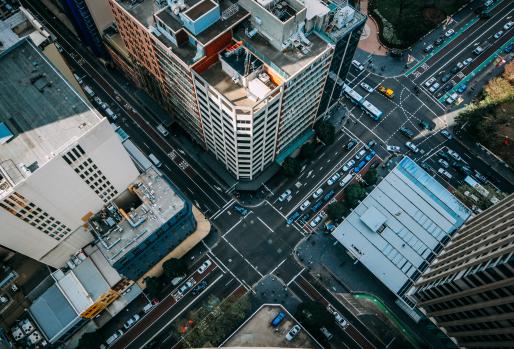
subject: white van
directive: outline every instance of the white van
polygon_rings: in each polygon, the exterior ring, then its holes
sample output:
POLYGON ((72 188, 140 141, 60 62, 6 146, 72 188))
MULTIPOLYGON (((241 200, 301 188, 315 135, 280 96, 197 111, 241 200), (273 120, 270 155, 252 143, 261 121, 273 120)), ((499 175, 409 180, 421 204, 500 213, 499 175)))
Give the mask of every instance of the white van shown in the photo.
POLYGON ((123 335, 123 331, 120 329, 119 329, 114 333, 106 340, 106 344, 110 346, 113 343, 120 337, 123 335))
POLYGON ((81 77, 75 73, 73 73, 74 76, 78 83, 81 84, 83 83, 83 81, 81 77))
POLYGON ((149 158, 156 167, 161 167, 162 164, 154 154, 149 154, 149 158))
POLYGON ((351 174, 346 175, 340 182, 340 186, 343 187, 353 178, 353 174, 349 173, 351 174))
POLYGON ((84 90, 89 96, 94 97, 95 95, 94 91, 92 90, 90 86, 86 85, 84 85, 84 90))
POLYGON ((146 304, 143 308, 144 315, 145 314, 146 314, 151 311, 152 308, 153 310, 154 305, 151 303, 146 304))
POLYGON ((117 114, 114 113, 110 108, 106 108, 105 111, 107 113, 108 117, 109 117, 113 120, 116 120, 117 118, 117 114))
POLYGON ((165 137, 166 137, 170 134, 169 133, 162 124, 160 124, 157 126, 157 130, 165 137))

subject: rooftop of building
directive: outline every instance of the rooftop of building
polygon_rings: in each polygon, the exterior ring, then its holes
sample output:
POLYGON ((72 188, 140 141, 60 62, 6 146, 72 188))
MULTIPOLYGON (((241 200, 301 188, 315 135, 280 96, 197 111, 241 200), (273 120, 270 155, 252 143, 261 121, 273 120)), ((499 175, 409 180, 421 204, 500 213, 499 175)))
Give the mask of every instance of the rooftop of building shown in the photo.
MULTIPOLYGON (((362 24, 366 21, 367 17, 363 14, 347 4, 342 5, 336 1, 332 1, 327 4, 327 6, 331 12, 334 12, 334 18, 324 31, 317 31, 319 34, 333 44, 337 43, 338 40, 354 30, 358 26, 362 24)), ((319 0, 305 0, 305 5, 307 9, 307 18, 315 15, 320 12, 319 0)))
POLYGON ((408 286, 420 276, 421 272, 427 268, 429 263, 448 241, 450 237, 470 216, 470 211, 444 187, 408 157, 405 157, 346 218, 332 234, 380 280, 392 291, 397 294, 405 292, 408 286))
POLYGON ((143 0, 117 0, 118 3, 128 12, 134 17, 144 26, 147 28, 155 24, 154 17, 154 13, 160 10, 161 6, 158 4, 161 2, 165 4, 167 1, 143 0))
POLYGON ((125 191, 103 209, 89 219, 90 231, 100 240, 97 245, 109 262, 113 264, 133 248, 143 241, 184 208, 185 202, 175 191, 167 180, 158 173, 154 168, 150 168, 144 173, 125 191))
POLYGON ((101 121, 101 117, 89 106, 33 43, 29 38, 24 38, 0 54, 0 75, 2 79, 0 85, 0 124, 3 130, 0 142, 0 166, 15 183, 25 176, 45 163, 69 143, 82 135, 101 121))
POLYGON ((254 313, 220 346, 226 348, 258 347, 275 348, 323 348, 310 334, 303 326, 300 331, 293 341, 287 341, 285 337, 288 331, 295 325, 300 323, 280 305, 276 305, 264 304, 254 313), (279 326, 275 327, 271 326, 270 324, 280 311, 286 313, 286 316, 279 326))

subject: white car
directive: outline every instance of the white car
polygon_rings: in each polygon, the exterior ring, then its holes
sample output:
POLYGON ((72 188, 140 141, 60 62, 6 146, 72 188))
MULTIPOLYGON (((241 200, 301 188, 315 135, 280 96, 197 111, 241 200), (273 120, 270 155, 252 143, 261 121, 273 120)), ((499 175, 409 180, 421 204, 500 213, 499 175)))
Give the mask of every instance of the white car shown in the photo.
POLYGON ((133 326, 140 318, 141 317, 137 314, 135 314, 132 318, 128 319, 127 322, 123 325, 126 330, 133 326))
POLYGON ((327 181, 327 185, 333 185, 340 177, 339 173, 336 173, 327 181))
POLYGON ((359 160, 366 154, 366 150, 364 149, 361 150, 356 154, 354 158, 356 159, 354 160, 359 160))
POLYGON ((183 296, 187 291, 193 287, 196 282, 193 278, 191 278, 181 286, 178 292, 183 296))
POLYGON ((300 210, 303 211, 305 211, 310 205, 311 204, 309 200, 307 200, 300 206, 300 210))
POLYGON ((280 195, 278 200, 280 201, 278 202, 282 202, 291 195, 292 191, 288 189, 280 195))
POLYGON ((106 344, 109 345, 113 343, 115 341, 120 337, 122 336, 124 332, 120 329, 119 329, 111 335, 106 341, 106 344))
POLYGON ((334 314, 335 319, 339 326, 340 325, 344 330, 349 325, 348 321, 337 312, 332 313, 334 314))
POLYGON ((297 324, 293 326, 286 335, 286 337, 285 337, 287 341, 292 341, 301 330, 301 327, 297 324))
POLYGON ((447 153, 456 160, 459 161, 463 160, 462 159, 460 155, 456 152, 451 149, 450 150, 449 148, 447 153))
POLYGON ((472 61, 473 60, 471 57, 466 59, 461 63, 465 66, 469 65, 472 61))
POLYGON ((321 216, 323 215, 319 214, 310 222, 310 226, 313 228, 317 226, 321 221, 323 217, 321 216))
POLYGON ((386 147, 387 151, 394 153, 400 153, 401 150, 399 146, 387 145, 386 147))
POLYGON ((353 159, 349 161, 343 166, 342 171, 345 172, 349 171, 355 164, 355 159, 354 161, 353 159))
POLYGON ((504 30, 509 30, 514 24, 514 22, 512 21, 510 21, 506 23, 503 27, 504 30))
POLYGON ((458 97, 458 94, 457 93, 453 93, 453 94, 449 96, 446 100, 446 103, 449 105, 453 104, 458 97))
POLYGON ((208 267, 212 265, 211 259, 210 261, 209 259, 202 263, 202 264, 197 270, 198 273, 201 274, 206 271, 208 267))
POLYGON ((451 37, 455 32, 454 29, 448 29, 450 30, 446 31, 444 35, 447 37, 451 37))
POLYGON ((439 164, 445 168, 449 168, 449 163, 443 159, 439 159, 438 162, 439 164))
POLYGON ((440 84, 437 82, 433 84, 429 89, 430 92, 433 93, 440 87, 440 84))
POLYGON ((419 149, 414 143, 410 142, 406 142, 405 144, 407 147, 408 148, 414 152, 414 153, 418 153, 419 151, 419 149))
POLYGON ((363 82, 360 84, 361 88, 362 88, 369 93, 370 93, 374 92, 374 88, 373 88, 369 85, 366 83, 363 82))
POLYGON ((444 169, 443 168, 439 168, 438 171, 439 174, 444 176, 448 178, 449 179, 453 178, 452 177, 452 175, 444 169))
POLYGON ((428 88, 429 87, 436 81, 436 78, 435 77, 431 77, 431 78, 427 80, 424 84, 424 86, 428 88))
POLYGON ((323 193, 323 189, 322 188, 318 188, 313 194, 312 197, 315 199, 319 198, 322 193, 323 193))
POLYGON ((495 33, 494 37, 495 39, 499 39, 504 33, 504 32, 505 31, 501 30, 499 31, 496 33, 495 33))
POLYGON ((360 62, 356 60, 352 60, 352 65, 358 69, 359 71, 363 71, 365 68, 360 62))
POLYGON ((447 130, 442 130, 440 133, 445 137, 448 139, 452 139, 453 138, 451 133, 447 130))

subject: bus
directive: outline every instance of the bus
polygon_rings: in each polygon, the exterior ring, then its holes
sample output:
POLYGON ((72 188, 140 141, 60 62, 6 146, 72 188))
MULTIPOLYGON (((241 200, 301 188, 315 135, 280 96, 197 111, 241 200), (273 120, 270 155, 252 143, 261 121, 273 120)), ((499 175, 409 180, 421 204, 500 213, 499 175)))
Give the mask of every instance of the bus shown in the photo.
POLYGON ((378 121, 379 121, 383 114, 383 112, 377 108, 372 104, 369 102, 365 100, 361 103, 362 107, 362 108, 373 120, 378 121))
POLYGON ((343 90, 346 96, 355 104, 360 104, 363 99, 363 97, 358 93, 349 87, 348 85, 344 84, 343 86, 343 90))

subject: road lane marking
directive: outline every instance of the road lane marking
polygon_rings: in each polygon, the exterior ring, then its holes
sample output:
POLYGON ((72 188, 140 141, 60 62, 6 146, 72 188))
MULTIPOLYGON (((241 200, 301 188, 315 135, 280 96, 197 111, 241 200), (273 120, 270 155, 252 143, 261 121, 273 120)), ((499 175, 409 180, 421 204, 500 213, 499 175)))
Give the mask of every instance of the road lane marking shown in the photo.
POLYGON ((258 220, 269 230, 271 231, 269 232, 275 232, 259 217, 257 217, 258 220))
MULTIPOLYGON (((297 277, 301 275, 306 268, 304 267, 303 267, 300 272, 299 272, 285 285, 289 287, 290 284, 295 281, 297 277)), ((299 288, 303 290, 301 287, 299 288)))

